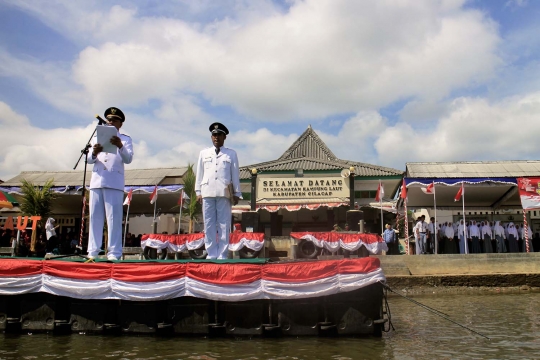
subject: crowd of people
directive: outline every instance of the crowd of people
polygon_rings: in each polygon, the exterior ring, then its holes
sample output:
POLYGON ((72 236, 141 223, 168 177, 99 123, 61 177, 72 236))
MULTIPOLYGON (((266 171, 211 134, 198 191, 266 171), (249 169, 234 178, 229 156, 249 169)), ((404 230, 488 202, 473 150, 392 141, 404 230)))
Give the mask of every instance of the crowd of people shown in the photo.
POLYGON ((540 251, 540 234, 535 234, 530 226, 508 222, 481 220, 464 221, 463 219, 454 223, 446 222, 435 225, 435 220, 432 216, 430 223, 426 223, 424 215, 417 219, 414 231, 416 254, 422 254, 435 253, 435 244, 438 244, 437 253, 444 254, 508 253, 527 252, 527 237, 529 252, 540 251))
POLYGON ((79 240, 71 233, 65 233, 57 236, 56 234, 47 238, 46 233, 37 230, 36 241, 34 249, 32 252, 31 246, 32 230, 22 230, 19 236, 19 240, 17 243, 17 232, 9 229, 5 229, 0 236, 0 247, 13 247, 15 243, 15 255, 23 257, 29 256, 36 257, 43 257, 48 253, 56 255, 67 255, 79 253, 81 251, 77 247, 79 244, 79 240))

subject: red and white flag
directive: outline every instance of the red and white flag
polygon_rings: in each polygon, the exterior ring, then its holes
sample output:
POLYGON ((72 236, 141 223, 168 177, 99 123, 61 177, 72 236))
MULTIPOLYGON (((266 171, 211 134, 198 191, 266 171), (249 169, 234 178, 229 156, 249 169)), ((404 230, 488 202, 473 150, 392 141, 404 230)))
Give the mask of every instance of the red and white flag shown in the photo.
POLYGON ((403 179, 402 184, 400 197, 403 199, 406 199, 407 197, 407 189, 405 181, 405 179, 403 179))
POLYGON ((381 202, 384 196, 384 188, 381 181, 379 184, 376 195, 375 200, 381 202))
POLYGON ((158 189, 157 185, 156 185, 151 195, 150 196, 150 204, 154 204, 157 200, 158 194, 158 189))
POLYGON ((128 193, 124 201, 123 205, 130 205, 132 198, 132 188, 131 188, 128 193))
POLYGON ((185 203, 184 200, 189 200, 190 198, 184 191, 182 188, 180 196, 178 200, 177 205, 179 205, 185 208, 187 208, 185 203))
POLYGON ((460 200, 462 196, 463 194, 464 196, 464 189, 463 184, 462 184, 459 190, 454 199, 455 202, 460 201, 460 200))
POLYGON ((426 187, 428 188, 421 188, 422 191, 426 194, 435 194, 435 191, 434 182, 433 182, 426 187))

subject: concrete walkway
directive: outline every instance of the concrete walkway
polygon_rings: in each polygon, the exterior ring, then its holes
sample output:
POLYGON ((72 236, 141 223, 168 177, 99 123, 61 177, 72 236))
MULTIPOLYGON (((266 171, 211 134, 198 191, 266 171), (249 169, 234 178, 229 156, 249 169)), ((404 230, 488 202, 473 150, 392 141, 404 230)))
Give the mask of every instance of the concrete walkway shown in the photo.
POLYGON ((384 255, 374 256, 380 259, 382 268, 386 276, 405 276, 456 275, 478 275, 501 274, 540 274, 540 253, 506 253, 500 254, 474 254, 462 255, 458 254, 444 255, 384 255))
POLYGON ((382 268, 390 286, 409 287, 510 287, 522 286, 540 287, 540 253, 503 253, 505 254, 433 255, 386 255, 374 256, 380 259, 382 268))

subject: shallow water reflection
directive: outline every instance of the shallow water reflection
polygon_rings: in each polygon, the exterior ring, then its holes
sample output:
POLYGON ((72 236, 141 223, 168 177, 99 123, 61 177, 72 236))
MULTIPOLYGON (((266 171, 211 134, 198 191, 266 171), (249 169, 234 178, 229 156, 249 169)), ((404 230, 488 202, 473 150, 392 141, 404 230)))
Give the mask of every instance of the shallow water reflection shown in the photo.
POLYGON ((314 338, 242 339, 169 338, 126 336, 111 337, 82 335, 54 336, 45 334, 23 335, 4 335, 0 342, 0 359, 7 359, 104 359, 299 359, 504 359, 529 359, 540 358, 540 316, 538 311, 540 304, 540 293, 526 294, 445 295, 415 296, 416 300, 447 314, 454 320, 491 338, 487 340, 441 318, 401 298, 393 297, 389 299, 395 331, 383 334, 383 338, 314 338))

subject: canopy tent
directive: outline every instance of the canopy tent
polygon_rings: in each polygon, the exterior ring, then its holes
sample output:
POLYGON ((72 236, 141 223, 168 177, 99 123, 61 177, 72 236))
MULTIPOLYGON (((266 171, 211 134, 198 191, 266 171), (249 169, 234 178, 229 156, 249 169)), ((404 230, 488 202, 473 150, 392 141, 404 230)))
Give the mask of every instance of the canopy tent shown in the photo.
POLYGON ((464 185, 465 191, 465 203, 467 209, 478 209, 521 208, 521 204, 517 188, 517 183, 516 178, 404 178, 407 188, 408 208, 434 207, 434 196, 426 194, 421 190, 434 182, 435 188, 437 209, 446 210, 459 210, 462 206, 461 202, 453 201, 462 184, 464 185))
POLYGON ((454 198, 463 183, 465 191, 465 207, 470 210, 481 209, 491 210, 504 209, 522 209, 518 191, 516 177, 540 176, 540 161, 534 160, 524 160, 521 161, 456 162, 415 162, 406 164, 405 182, 407 187, 408 208, 434 207, 434 197, 423 193, 421 189, 434 182, 436 197, 437 209, 459 210, 462 206, 461 202, 455 202, 454 198))

